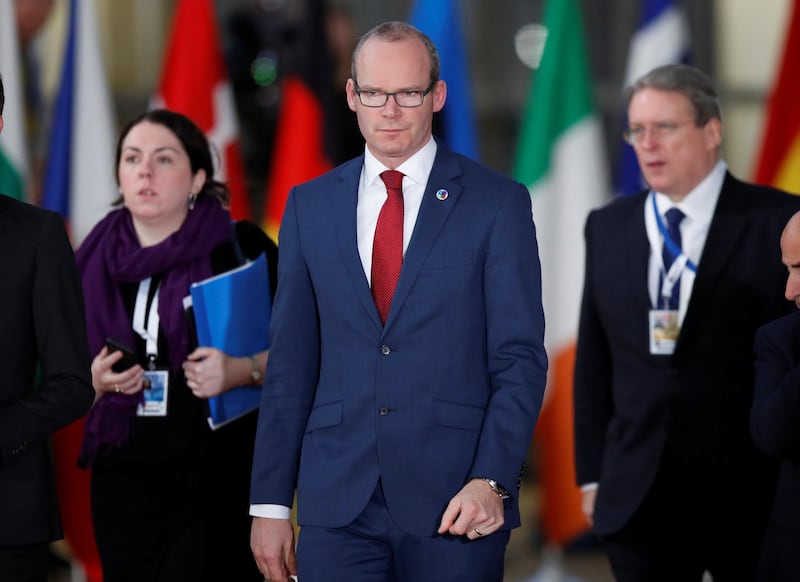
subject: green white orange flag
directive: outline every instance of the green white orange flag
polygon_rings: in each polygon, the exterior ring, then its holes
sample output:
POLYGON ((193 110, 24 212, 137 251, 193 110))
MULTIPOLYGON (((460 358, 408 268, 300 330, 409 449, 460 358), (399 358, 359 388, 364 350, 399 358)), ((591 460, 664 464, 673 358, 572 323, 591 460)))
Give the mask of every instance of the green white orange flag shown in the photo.
POLYGON ((797 73, 797 64, 800 59, 800 0, 795 0, 791 9, 791 17, 787 30, 784 51, 774 87, 770 98, 767 117, 760 155, 755 174, 755 181, 763 184, 772 185, 793 193, 800 193, 800 106, 800 77, 797 73))
POLYGON ((608 200, 609 188, 599 119, 595 116, 580 6, 578 0, 548 0, 544 8, 545 44, 540 65, 534 74, 517 150, 514 176, 530 188, 542 266, 543 295, 546 323, 546 345, 551 363, 545 402, 534 436, 542 488, 542 524, 547 541, 554 544, 566 544, 589 528, 580 507, 580 491, 576 484, 574 460, 573 411, 573 370, 584 262, 583 226, 588 212, 608 200))
POLYGON ((3 115, 4 126, 0 136, 0 193, 22 200, 26 199, 25 190, 28 171, 25 132, 25 121, 20 63, 20 52, 14 11, 15 3, 8 1, 0 1, 0 74, 3 80, 5 99, 3 115))

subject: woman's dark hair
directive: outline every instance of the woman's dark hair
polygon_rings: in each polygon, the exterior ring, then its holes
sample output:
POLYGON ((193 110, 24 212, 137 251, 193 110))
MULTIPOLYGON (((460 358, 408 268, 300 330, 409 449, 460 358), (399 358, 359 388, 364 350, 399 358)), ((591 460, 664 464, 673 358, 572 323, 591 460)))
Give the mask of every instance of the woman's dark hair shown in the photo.
MULTIPOLYGON (((207 195, 219 200, 222 205, 227 207, 230 200, 231 194, 227 184, 214 179, 214 169, 210 145, 204 133, 192 120, 182 114, 166 109, 155 109, 141 114, 130 121, 125 127, 121 133, 117 143, 115 163, 118 169, 122 154, 122 145, 129 132, 136 126, 144 121, 164 126, 176 136, 183 146, 189 158, 192 174, 196 174, 200 170, 205 170, 206 180, 197 196, 207 195)), ((113 204, 121 204, 123 200, 121 195, 113 204)), ((119 184, 119 176, 117 171, 117 181, 119 184)))

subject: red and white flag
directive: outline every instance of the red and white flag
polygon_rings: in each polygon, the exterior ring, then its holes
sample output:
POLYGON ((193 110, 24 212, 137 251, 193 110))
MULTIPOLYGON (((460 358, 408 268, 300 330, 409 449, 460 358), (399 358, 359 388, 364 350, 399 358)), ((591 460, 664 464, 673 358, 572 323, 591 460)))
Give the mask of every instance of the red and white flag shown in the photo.
POLYGON ((179 0, 174 15, 170 39, 166 49, 159 88, 152 102, 153 107, 165 108, 184 114, 195 122, 204 132, 218 153, 220 165, 217 178, 228 183, 232 194, 230 206, 231 214, 235 220, 250 219, 251 214, 239 141, 239 126, 236 114, 233 91, 228 75, 222 52, 216 17, 212 0, 179 0))

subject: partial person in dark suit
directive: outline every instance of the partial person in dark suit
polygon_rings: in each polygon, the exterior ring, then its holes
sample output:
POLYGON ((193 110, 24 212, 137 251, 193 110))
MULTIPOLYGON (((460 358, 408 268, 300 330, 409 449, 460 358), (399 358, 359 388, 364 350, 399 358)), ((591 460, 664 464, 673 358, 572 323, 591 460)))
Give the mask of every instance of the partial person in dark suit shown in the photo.
MULTIPOLYGON (((48 443, 49 437, 58 429, 83 415, 91 405, 94 396, 89 373, 90 362, 84 319, 83 299, 79 275, 62 219, 59 215, 0 195, 0 379, 0 551, 0 580, 11 582, 43 582, 47 579, 49 543, 63 537, 48 443), (36 382, 37 365, 41 378, 36 382)), ((4 90, 0 77, 0 132, 3 126, 4 90)))
POLYGON ((777 466, 757 451, 749 435, 749 415, 754 387, 753 340, 757 327, 785 313, 788 306, 781 296, 784 280, 777 243, 786 220, 800 207, 800 199, 782 192, 741 182, 729 173, 720 156, 722 126, 718 96, 709 78, 701 70, 683 65, 670 65, 650 71, 625 91, 628 108, 627 140, 632 144, 649 189, 635 196, 618 199, 589 215, 586 224, 586 266, 575 370, 575 407, 577 478, 584 491, 584 510, 605 545, 615 575, 619 581, 698 580, 709 570, 717 582, 752 579, 776 481, 777 466))
MULTIPOLYGON (((796 312, 765 325, 757 331, 755 342, 756 362, 755 396, 751 416, 751 431, 756 446, 766 454, 782 461, 777 491, 766 533, 757 576, 758 582, 794 582, 800 579, 800 454, 800 312, 796 312)), ((793 216, 785 227, 780 243, 783 263, 788 271, 784 296, 800 309, 800 213, 793 216)))
POLYGON ((452 152, 431 137, 432 116, 445 105, 446 92, 435 47, 425 35, 403 22, 381 23, 361 38, 353 56, 346 96, 366 141, 365 154, 290 192, 280 232, 279 284, 271 323, 271 353, 259 418, 251 491, 252 549, 262 573, 275 582, 284 582, 296 569, 290 508, 296 486, 300 534, 296 560, 302 582, 350 580, 382 582, 416 580, 500 582, 503 577, 503 557, 511 528, 519 526, 518 481, 542 400, 547 364, 543 341, 540 269, 529 193, 524 186, 452 152), (386 236, 386 214, 393 216, 394 237, 386 236), (394 271, 382 251, 387 247, 393 250, 394 271))

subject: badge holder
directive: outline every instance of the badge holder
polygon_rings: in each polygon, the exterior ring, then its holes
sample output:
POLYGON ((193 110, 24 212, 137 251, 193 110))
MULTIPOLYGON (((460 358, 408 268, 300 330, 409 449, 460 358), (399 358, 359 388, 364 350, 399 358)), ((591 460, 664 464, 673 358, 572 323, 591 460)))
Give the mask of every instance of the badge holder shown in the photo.
POLYGON ((679 317, 679 312, 676 310, 658 310, 652 309, 649 313, 649 323, 650 353, 654 355, 670 355, 674 353, 676 343, 680 332, 679 317))
POLYGON ((160 319, 158 313, 158 290, 157 288, 150 305, 147 305, 151 279, 149 278, 140 283, 134 310, 133 323, 134 330, 145 340, 147 356, 149 362, 143 378, 143 402, 137 406, 137 416, 146 417, 163 417, 167 415, 167 409, 169 385, 169 370, 156 368, 158 327, 160 319))

